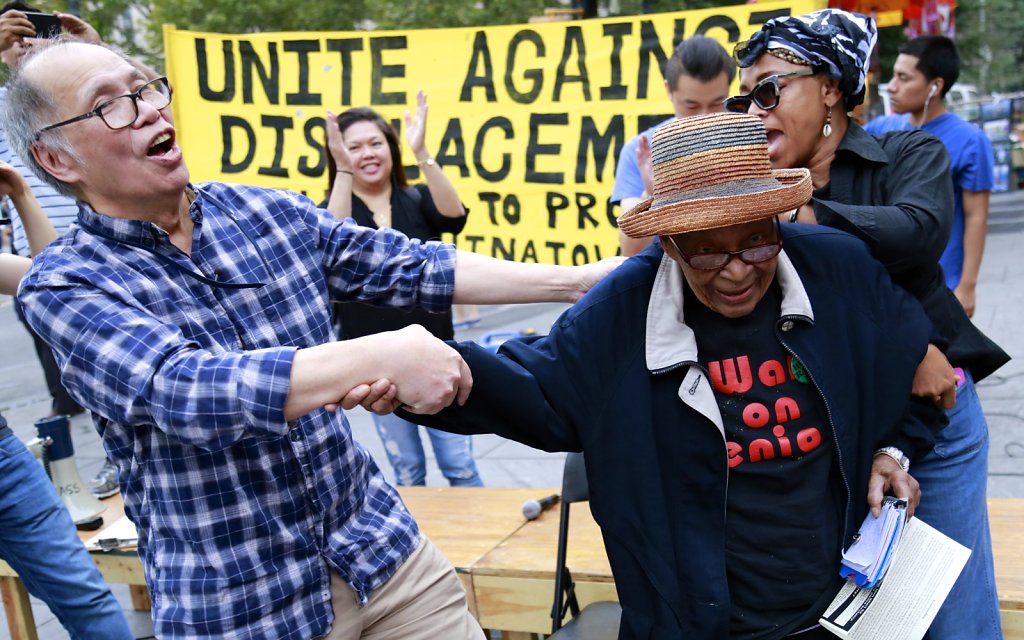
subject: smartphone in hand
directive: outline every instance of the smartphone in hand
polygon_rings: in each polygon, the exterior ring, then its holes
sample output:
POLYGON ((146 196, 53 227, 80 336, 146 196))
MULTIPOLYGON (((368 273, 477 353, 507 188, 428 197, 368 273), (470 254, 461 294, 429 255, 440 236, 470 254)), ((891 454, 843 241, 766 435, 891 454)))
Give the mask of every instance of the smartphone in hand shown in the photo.
POLYGON ((58 17, 54 15, 45 13, 25 11, 24 13, 35 29, 37 38, 53 38, 59 36, 62 29, 62 25, 58 17))

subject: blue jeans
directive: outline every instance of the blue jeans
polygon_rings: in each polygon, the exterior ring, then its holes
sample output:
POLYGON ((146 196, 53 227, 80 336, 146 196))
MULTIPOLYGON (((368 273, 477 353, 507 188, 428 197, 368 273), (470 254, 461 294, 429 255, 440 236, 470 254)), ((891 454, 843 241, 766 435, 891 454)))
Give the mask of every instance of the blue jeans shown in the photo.
POLYGON ((1000 615, 996 590, 986 499, 988 450, 989 446, 988 428, 973 381, 968 371, 965 382, 958 388, 955 407, 947 412, 949 424, 937 437, 935 449, 911 467, 911 474, 919 481, 923 498, 916 512, 916 516, 972 550, 969 560, 931 626, 927 637, 931 640, 989 640, 1002 638, 1000 615))
POLYGON ((75 526, 42 466, 15 436, 0 438, 0 556, 16 571, 30 593, 47 604, 73 639, 133 640, 134 636, 130 630, 121 608, 77 535, 75 526))
MULTIPOLYGON (((392 414, 381 416, 373 414, 373 419, 383 443, 386 454, 395 472, 396 484, 402 486, 426 485, 426 459, 419 432, 420 426, 392 414)), ((452 486, 483 486, 475 463, 471 437, 426 428, 440 469, 452 486)))

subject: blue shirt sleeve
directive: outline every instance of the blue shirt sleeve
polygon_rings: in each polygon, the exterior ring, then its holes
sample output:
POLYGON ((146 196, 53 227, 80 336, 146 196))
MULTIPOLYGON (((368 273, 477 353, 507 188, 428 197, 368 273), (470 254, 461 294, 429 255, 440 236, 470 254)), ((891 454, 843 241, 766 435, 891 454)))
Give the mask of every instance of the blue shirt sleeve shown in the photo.
POLYGON ((644 184, 637 164, 636 157, 639 137, 635 136, 625 144, 619 156, 614 185, 610 201, 616 203, 627 197, 640 198, 644 191, 644 184))
POLYGON ((990 141, 985 133, 981 129, 976 129, 964 148, 963 170, 957 179, 958 186, 964 190, 977 192, 984 191, 991 191, 994 185, 993 156, 993 149, 990 141))

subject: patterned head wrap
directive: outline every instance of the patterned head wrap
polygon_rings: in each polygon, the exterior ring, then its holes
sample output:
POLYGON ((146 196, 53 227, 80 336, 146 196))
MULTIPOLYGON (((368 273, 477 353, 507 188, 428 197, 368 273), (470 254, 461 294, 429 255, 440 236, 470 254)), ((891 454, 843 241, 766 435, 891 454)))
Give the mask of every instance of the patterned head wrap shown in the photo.
POLYGON ((848 110, 863 102, 871 52, 878 36, 874 20, 870 17, 835 9, 825 9, 800 16, 789 16, 771 19, 747 41, 736 45, 734 55, 741 69, 751 66, 767 51, 781 49, 785 51, 784 59, 789 59, 791 54, 810 65, 822 68, 832 77, 838 80, 848 110))

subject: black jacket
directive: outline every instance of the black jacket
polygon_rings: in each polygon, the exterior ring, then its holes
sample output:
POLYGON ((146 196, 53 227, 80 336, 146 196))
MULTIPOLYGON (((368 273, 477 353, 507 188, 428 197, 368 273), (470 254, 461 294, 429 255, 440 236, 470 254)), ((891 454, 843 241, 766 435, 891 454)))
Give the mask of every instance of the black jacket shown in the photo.
POLYGON ((976 383, 1010 360, 1008 355, 974 326, 953 293, 946 285, 939 260, 947 245, 953 221, 953 189, 947 151, 939 139, 921 130, 892 132, 876 138, 852 121, 832 163, 830 184, 815 194, 813 204, 819 223, 852 233, 866 242, 877 259, 885 265, 895 282, 920 301, 939 334, 949 344, 945 352, 952 365, 969 368, 976 383))
MULTIPOLYGON (((656 284, 675 264, 662 265, 662 248, 655 244, 611 273, 556 322, 547 338, 507 341, 496 356, 473 342, 457 345, 474 373, 474 387, 465 406, 448 408, 436 416, 416 416, 417 422, 460 433, 496 433, 542 450, 586 451, 591 510, 602 531, 623 612, 620 639, 717 640, 728 637, 730 602, 724 555, 728 457, 718 408, 703 370, 685 336, 693 334, 678 315, 666 314, 649 341, 649 301, 656 284)), ((833 475, 846 517, 838 525, 845 547, 867 512, 866 495, 873 451, 891 443, 907 451, 928 450, 933 433, 907 411, 912 377, 925 351, 931 327, 919 304, 892 283, 887 273, 856 238, 821 226, 784 225, 784 253, 798 276, 782 280, 783 302, 774 337, 803 363, 826 406, 836 450, 837 473, 833 475)), ((922 402, 923 409, 938 413, 932 402, 922 402)))

